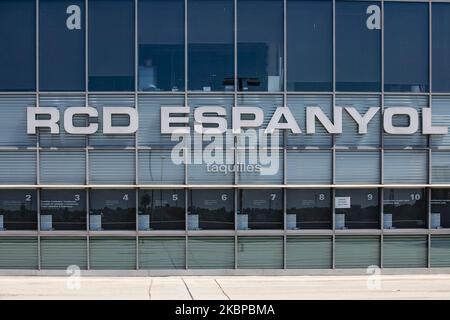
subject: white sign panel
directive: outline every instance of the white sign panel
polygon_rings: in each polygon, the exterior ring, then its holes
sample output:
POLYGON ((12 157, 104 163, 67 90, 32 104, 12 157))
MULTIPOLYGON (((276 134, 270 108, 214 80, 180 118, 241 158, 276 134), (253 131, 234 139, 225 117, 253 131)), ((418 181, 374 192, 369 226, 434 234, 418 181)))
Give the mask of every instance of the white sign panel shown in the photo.
POLYGON ((349 209, 351 206, 351 197, 335 197, 335 208, 338 209, 349 209))

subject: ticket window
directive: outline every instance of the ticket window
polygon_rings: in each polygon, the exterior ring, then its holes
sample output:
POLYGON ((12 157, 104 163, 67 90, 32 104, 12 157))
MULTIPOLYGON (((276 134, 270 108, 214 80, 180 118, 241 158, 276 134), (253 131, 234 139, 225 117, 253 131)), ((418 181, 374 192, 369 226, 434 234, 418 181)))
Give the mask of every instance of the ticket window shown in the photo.
POLYGON ((430 218, 431 228, 435 229, 444 228, 450 228, 450 189, 431 189, 431 216, 430 218))
POLYGON ((238 229, 242 230, 255 229, 283 229, 284 224, 283 213, 283 194, 281 189, 269 189, 265 190, 253 189, 245 189, 239 191, 239 206, 237 218, 238 229))
POLYGON ((427 228, 427 211, 426 204, 425 189, 384 189, 384 215, 383 217, 385 229, 402 228, 427 228))
POLYGON ((377 189, 336 189, 335 194, 335 229, 380 229, 380 221, 379 198, 377 189))
POLYGON ((37 230, 37 195, 36 190, 0 190, 0 231, 19 230, 37 230))
POLYGON ((287 189, 287 205, 286 228, 291 230, 300 229, 332 229, 331 200, 331 193, 330 189, 287 189))

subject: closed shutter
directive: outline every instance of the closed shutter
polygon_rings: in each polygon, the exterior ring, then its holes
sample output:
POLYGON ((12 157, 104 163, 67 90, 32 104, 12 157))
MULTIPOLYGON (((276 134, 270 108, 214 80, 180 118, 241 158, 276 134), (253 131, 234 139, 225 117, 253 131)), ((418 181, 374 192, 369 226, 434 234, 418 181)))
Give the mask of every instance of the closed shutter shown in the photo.
MULTIPOLYGON (((103 132, 103 107, 135 107, 135 99, 134 95, 89 95, 89 106, 97 109, 99 121, 99 129, 96 133, 89 136, 89 146, 114 146, 121 147, 130 146, 135 147, 135 134, 123 134, 105 135, 103 132)), ((126 115, 114 115, 112 121, 112 125, 121 126, 125 126, 129 124, 129 117, 126 115)))
POLYGON ((194 237, 189 239, 188 266, 193 269, 234 269, 234 257, 235 253, 234 246, 234 237, 194 237))
POLYGON ((185 237, 139 237, 139 269, 185 269, 185 237))
POLYGON ((0 239, 0 269, 38 269, 38 243, 37 238, 27 237, 20 238, 16 237, 4 237, 0 239))
POLYGON ((432 183, 450 183, 450 152, 445 152, 433 151, 432 154, 431 164, 432 166, 432 183))
POLYGON ((139 184, 184 184, 185 178, 185 163, 175 164, 172 160, 170 150, 140 150, 138 156, 139 184))
POLYGON ((328 269, 332 267, 332 238, 325 236, 288 236, 286 246, 286 258, 287 268, 292 269, 328 269))
POLYGON ((380 237, 376 236, 337 236, 335 244, 335 260, 336 268, 366 268, 373 265, 380 266, 380 237))
POLYGON ((355 152, 336 152, 336 183, 346 184, 347 183, 351 184, 358 183, 371 183, 376 184, 380 182, 380 152, 357 151, 355 152))
MULTIPOLYGON (((414 146, 417 147, 421 146, 426 148, 428 139, 427 135, 423 135, 421 126, 419 123, 419 129, 415 134, 409 135, 393 135, 384 133, 384 146, 387 147, 402 147, 401 148, 414 146)), ((424 96, 385 96, 385 109, 392 107, 409 107, 417 110, 420 120, 421 118, 421 109, 428 106, 428 98, 424 96)), ((405 116, 395 116, 393 119, 394 126, 408 126, 410 120, 405 116)))
POLYGON ((431 244, 430 261, 431 267, 450 267, 450 236, 446 235, 441 236, 431 236, 431 244))
POLYGON ((289 150, 287 154, 287 184, 330 184, 332 180, 332 153, 329 151, 293 151, 289 150))
POLYGON ((388 151, 386 150, 384 154, 384 183, 427 183, 428 177, 428 152, 424 151, 388 151))
POLYGON ((136 263, 136 242, 135 238, 124 238, 120 237, 100 238, 90 238, 90 265, 91 269, 105 270, 112 269, 122 270, 135 269, 136 263))
POLYGON ((315 134, 306 135, 306 107, 320 107, 330 120, 333 120, 332 103, 332 97, 321 95, 317 96, 293 95, 287 97, 287 105, 297 121, 302 131, 300 135, 289 134, 287 140, 287 145, 290 146, 315 147, 332 147, 332 135, 328 133, 324 127, 316 120, 315 134))
POLYGON ((284 155, 283 150, 276 150, 272 150, 267 156, 263 154, 264 160, 261 160, 262 152, 267 152, 268 150, 251 151, 247 150, 238 150, 238 164, 245 164, 245 170, 239 170, 239 183, 244 184, 283 184, 283 161, 284 155), (255 165, 259 165, 262 169, 260 171, 256 171, 255 165), (253 168, 252 172, 247 169, 249 168, 253 168))
POLYGON ((36 156, 36 151, 0 151, 0 184, 36 184, 36 156))
POLYGON ((427 267, 427 240, 426 236, 385 236, 383 246, 383 266, 386 268, 404 268, 427 267))
POLYGON ((193 184, 232 184, 234 180, 234 154, 233 150, 223 150, 222 155, 219 159, 218 163, 206 163, 202 156, 203 154, 192 151, 191 155, 194 160, 197 157, 202 160, 202 164, 196 164, 193 159, 187 168, 188 172, 188 183, 193 184), (230 160, 230 164, 228 164, 228 159, 230 160), (226 171, 222 168, 226 167, 226 171))
MULTIPOLYGON (((380 147, 381 127, 381 110, 376 114, 368 124, 367 134, 358 134, 358 125, 349 114, 347 111, 343 110, 343 130, 342 134, 336 135, 336 146, 357 147, 380 147)), ((361 96, 337 96, 335 105, 343 108, 346 107, 353 107, 362 115, 366 114, 370 107, 380 107, 380 100, 378 96, 361 96)))
POLYGON ((86 239, 84 238, 63 237, 59 238, 47 237, 49 238, 41 238, 41 269, 66 269, 70 266, 74 265, 82 269, 87 269, 87 254, 86 239))
POLYGON ((9 95, 0 97, 0 146, 5 147, 11 146, 14 147, 19 147, 36 146, 36 135, 27 135, 27 114, 26 107, 35 107, 36 104, 35 95, 9 95))
MULTIPOLYGON (((450 97, 436 96, 432 98, 432 124, 436 126, 443 126, 450 127, 450 115, 449 111, 450 105, 450 97)), ((434 147, 439 147, 443 146, 446 147, 450 146, 450 133, 445 135, 430 135, 431 141, 431 145, 434 147)))
POLYGON ((84 184, 86 180, 86 156, 84 151, 42 151, 40 154, 40 183, 47 184, 84 184))
MULTIPOLYGON (((39 142, 41 147, 85 147, 86 143, 86 135, 81 135, 67 134, 63 127, 64 121, 64 111, 69 107, 82 107, 86 104, 84 95, 79 96, 40 96, 40 107, 58 107, 60 114, 60 130, 59 134, 50 134, 50 130, 46 128, 39 128, 39 142)), ((74 117, 73 121, 75 126, 86 126, 86 116, 82 117, 74 117)))
MULTIPOLYGON (((191 124, 195 123, 193 117, 194 113, 194 109, 198 107, 205 106, 217 106, 225 108, 227 113, 226 115, 227 125, 228 129, 231 130, 232 124, 232 108, 234 104, 234 99, 232 95, 197 95, 193 94, 188 96, 188 104, 191 109, 190 118, 191 124)), ((275 104, 280 100, 275 100, 274 103, 275 104)), ((272 100, 275 98, 271 98, 272 100)))
POLYGON ((161 121, 160 110, 162 106, 176 106, 181 107, 185 106, 184 97, 183 95, 170 96, 166 95, 143 95, 138 98, 139 121, 138 140, 138 146, 167 147, 172 146, 178 143, 177 141, 173 142, 172 143, 170 134, 161 134, 161 121))
POLYGON ((238 237, 237 260, 238 268, 243 269, 278 269, 283 268, 283 237, 238 237))
POLYGON ((135 151, 89 151, 89 164, 90 184, 135 184, 135 151))

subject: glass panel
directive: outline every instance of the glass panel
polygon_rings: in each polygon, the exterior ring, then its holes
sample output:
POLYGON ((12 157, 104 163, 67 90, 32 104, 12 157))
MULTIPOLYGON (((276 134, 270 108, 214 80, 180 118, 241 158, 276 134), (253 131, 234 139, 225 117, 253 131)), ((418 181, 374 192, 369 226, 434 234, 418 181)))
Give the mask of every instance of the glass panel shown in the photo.
POLYGON ((263 190, 255 189, 245 189, 243 190, 239 190, 239 207, 237 219, 238 229, 242 230, 251 229, 283 229, 283 225, 284 223, 282 205, 283 207, 283 197, 281 189, 267 189, 263 190))
POLYGON ((36 184, 36 162, 37 164, 36 156, 37 158, 36 151, 2 151, 0 154, 0 184, 36 184))
POLYGON ((385 91, 394 92, 425 92, 429 91, 428 74, 429 55, 428 18, 428 3, 410 3, 386 2, 384 5, 384 39, 385 43, 384 47, 385 63, 384 67, 385 75, 385 91))
POLYGON ((332 45, 333 43, 333 15, 332 1, 321 1, 287 0, 287 36, 287 89, 290 91, 332 91, 333 53, 332 45))
POLYGON ((134 91, 134 32, 135 28, 134 23, 134 0, 89 0, 89 91, 134 91))
POLYGON ((336 1, 336 90, 349 92, 354 91, 370 92, 381 91, 381 6, 379 2, 374 2, 336 1))
POLYGON ((450 72, 450 59, 447 58, 450 56, 450 37, 448 36, 450 33, 450 4, 446 3, 433 3, 432 6, 432 78, 432 90, 435 92, 450 92, 450 79, 448 75, 450 72))
POLYGON ((84 1, 65 0, 61 1, 51 0, 40 0, 39 5, 40 16, 39 21, 39 61, 40 65, 39 70, 40 81, 39 83, 41 91, 81 91, 85 90, 85 18, 84 1))
POLYGON ((0 190, 0 230, 37 230, 37 198, 35 190, 0 190))
POLYGON ((206 230, 217 229, 234 229, 234 190, 194 190, 190 190, 188 224, 188 230, 197 230, 202 229, 206 230))
POLYGON ((185 167, 184 163, 177 164, 172 161, 171 150, 140 150, 138 154, 139 160, 138 158, 139 163, 138 167, 139 173, 139 183, 144 184, 184 184, 185 178, 185 167))
POLYGON ((427 224, 427 213, 425 193, 425 189, 384 189, 384 229, 401 228, 426 228, 427 224))
POLYGON ((335 155, 335 179, 336 183, 341 184, 370 183, 379 183, 380 179, 380 153, 371 151, 366 152, 364 151, 337 151, 335 155))
POLYGON ((378 190, 376 189, 336 189, 335 194, 335 229, 380 229, 380 216, 378 190))
POLYGON ((180 91, 184 90, 185 75, 184 68, 184 0, 141 0, 137 2, 139 6, 138 31, 139 59, 139 91, 180 91))
POLYGON ((40 164, 40 183, 45 184, 85 184, 86 180, 86 155, 85 151, 62 151, 41 151, 39 160, 40 164))
POLYGON ((0 56, 0 91, 33 91, 36 87, 36 48, 36 25, 35 0, 4 0, 0 2, 0 41, 1 45, 0 56))
POLYGON ((309 151, 287 150, 287 167, 286 171, 289 173, 286 178, 288 184, 330 184, 332 181, 332 165, 333 163, 331 151, 309 151))
POLYGON ((233 23, 234 9, 232 0, 188 0, 188 50, 189 90, 212 91, 230 91, 234 90, 234 46, 233 23))
POLYGON ((45 231, 52 230, 86 230, 86 190, 42 190, 40 198, 40 218, 41 230, 45 231))
POLYGON ((431 228, 439 229, 440 228, 450 228, 450 189, 432 189, 431 192, 431 228))
POLYGON ((431 170, 432 178, 432 183, 437 184, 450 183, 450 152, 442 151, 436 151, 432 150, 431 160, 432 172, 431 170))
POLYGON ((238 0, 237 14, 238 68, 238 91, 281 91, 283 87, 283 6, 283 0, 238 0))
POLYGON ((135 230, 136 218, 136 209, 135 190, 130 189, 118 190, 103 190, 91 190, 89 196, 90 211, 89 222, 91 231, 110 230, 135 230))
POLYGON ((185 230, 185 192, 183 189, 169 190, 152 190, 139 189, 139 230, 185 230))
POLYGON ((113 151, 93 150, 89 152, 89 182, 93 184, 135 184, 135 151, 113 151))
POLYGON ((332 229, 331 200, 331 193, 330 189, 287 189, 287 206, 286 229, 332 229))
MULTIPOLYGON (((27 134, 27 113, 26 108, 36 106, 36 100, 34 95, 2 95, 0 98, 0 147, 21 147, 36 146, 36 135, 31 135, 27 134)), ((39 133, 41 130, 39 127, 39 133)))
POLYGON ((428 151, 416 150, 412 151, 384 151, 384 183, 388 183, 397 184, 402 183, 406 184, 421 183, 427 183, 428 179, 428 151))

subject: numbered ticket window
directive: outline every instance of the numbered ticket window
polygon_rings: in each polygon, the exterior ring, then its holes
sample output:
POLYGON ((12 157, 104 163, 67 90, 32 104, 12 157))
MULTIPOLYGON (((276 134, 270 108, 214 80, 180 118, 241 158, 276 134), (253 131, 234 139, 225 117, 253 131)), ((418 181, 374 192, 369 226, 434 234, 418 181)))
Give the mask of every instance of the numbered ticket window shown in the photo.
POLYGON ((37 230, 37 198, 35 190, 0 190, 0 231, 19 230, 37 230))
POLYGON ((255 189, 245 189, 239 191, 239 206, 237 218, 237 225, 239 230, 260 229, 283 229, 283 197, 281 189, 267 189, 263 190, 255 189))
POLYGON ((168 190, 156 190, 152 189, 146 190, 141 189, 139 192, 139 214, 138 216, 139 230, 143 231, 152 230, 185 230, 185 193, 184 189, 168 190))
POLYGON ((335 194, 335 229, 380 229, 380 221, 379 198, 377 189, 336 189, 335 194))
POLYGON ((287 189, 287 205, 286 228, 291 230, 300 229, 332 229, 331 200, 331 193, 329 189, 287 189))
POLYGON ((93 231, 114 230, 136 230, 136 209, 135 190, 131 189, 121 190, 106 190, 101 189, 97 190, 90 190, 89 230, 93 231))
POLYGON ((226 229, 234 229, 234 190, 197 190, 195 189, 190 191, 190 196, 189 200, 190 202, 188 218, 188 229, 191 230, 226 229))
POLYGON ((40 198, 40 227, 41 231, 64 230, 86 230, 86 190, 42 190, 40 198))
POLYGON ((385 229, 402 228, 427 228, 427 213, 425 193, 425 189, 384 189, 384 215, 383 217, 385 229))
POLYGON ((435 229, 444 228, 450 228, 450 189, 431 189, 431 215, 430 220, 431 228, 435 229))

